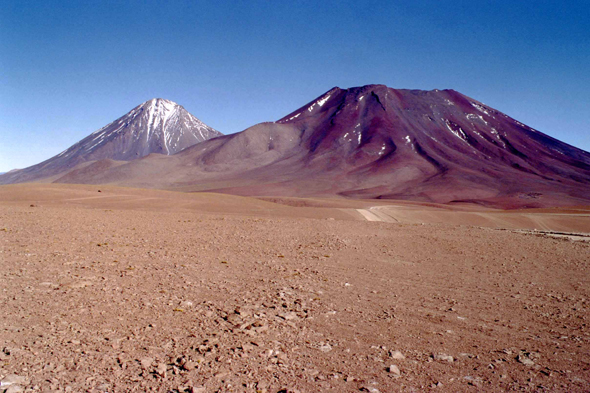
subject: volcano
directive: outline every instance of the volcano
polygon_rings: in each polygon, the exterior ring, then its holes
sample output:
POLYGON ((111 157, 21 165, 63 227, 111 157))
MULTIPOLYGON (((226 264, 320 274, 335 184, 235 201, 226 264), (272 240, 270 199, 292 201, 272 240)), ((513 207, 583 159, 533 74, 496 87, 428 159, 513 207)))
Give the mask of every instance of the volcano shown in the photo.
POLYGON ((552 138, 478 101, 452 90, 397 90, 379 84, 344 90, 335 88, 281 119, 276 123, 294 125, 301 133, 301 141, 306 151, 305 166, 316 168, 317 172, 343 173, 340 184, 350 184, 344 188, 334 184, 340 195, 359 197, 407 199, 441 202, 482 201, 488 200, 505 204, 528 205, 532 201, 557 203, 560 198, 581 202, 590 198, 590 154, 552 138))
POLYGON ((277 121, 258 124, 239 133, 220 137, 200 143, 171 156, 151 155, 116 167, 98 161, 92 170, 74 170, 54 179, 58 182, 98 184, 102 183, 192 191, 212 191, 254 196, 310 196, 414 200, 439 203, 475 203, 503 208, 534 207, 586 204, 590 201, 590 154, 546 135, 478 101, 453 90, 415 90, 393 89, 383 85, 370 85, 349 89, 335 88, 277 121))
POLYGON ((53 179, 55 175, 62 174, 82 164, 90 164, 103 159, 102 168, 107 168, 148 155, 152 153, 171 155, 200 142, 222 135, 220 132, 206 125, 178 104, 169 100, 157 98, 145 102, 111 123, 96 131, 59 154, 39 164, 20 170, 12 171, 0 177, 0 184, 26 182, 53 179))

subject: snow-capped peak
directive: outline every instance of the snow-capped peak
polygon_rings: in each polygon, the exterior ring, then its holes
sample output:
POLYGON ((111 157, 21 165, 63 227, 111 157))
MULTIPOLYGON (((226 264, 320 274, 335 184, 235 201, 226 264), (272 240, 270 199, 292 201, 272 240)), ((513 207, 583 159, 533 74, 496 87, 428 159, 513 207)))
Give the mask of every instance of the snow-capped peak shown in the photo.
POLYGON ((155 98, 147 101, 138 106, 122 117, 96 131, 89 136, 58 155, 57 157, 70 158, 80 154, 93 159, 108 158, 120 160, 129 160, 144 156, 151 153, 157 153, 169 155, 177 152, 196 143, 221 135, 221 133, 206 125, 175 102, 160 98, 155 98), (104 147, 106 153, 101 153, 104 147))
POLYGON ((141 106, 147 108, 154 108, 154 110, 161 109, 163 108, 165 110, 170 111, 174 110, 179 107, 180 107, 180 105, 172 101, 166 99, 158 98, 154 98, 152 99, 147 101, 142 104, 141 106))

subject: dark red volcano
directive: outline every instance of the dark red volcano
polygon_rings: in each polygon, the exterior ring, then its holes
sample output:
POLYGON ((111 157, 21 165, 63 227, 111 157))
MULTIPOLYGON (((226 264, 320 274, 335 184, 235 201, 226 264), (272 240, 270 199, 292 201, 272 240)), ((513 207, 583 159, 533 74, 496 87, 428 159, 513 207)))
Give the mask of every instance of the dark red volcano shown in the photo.
POLYGON ((571 197, 590 198, 590 154, 541 133, 477 101, 452 90, 439 91, 399 90, 380 85, 371 85, 347 90, 335 88, 277 122, 283 124, 292 124, 302 131, 302 142, 308 152, 306 164, 329 171, 345 172, 348 179, 356 179, 357 187, 340 192, 345 195, 388 198, 409 198, 448 202, 456 200, 510 197, 539 199, 545 194, 571 188, 571 197))
POLYGON ((590 203, 590 154, 541 133, 477 101, 452 90, 430 91, 392 89, 382 85, 345 89, 335 88, 276 122, 259 124, 239 133, 202 142, 171 156, 153 155, 114 167, 100 163, 65 173, 55 181, 77 183, 103 183, 196 191, 210 190, 247 195, 324 196, 406 199, 444 203, 468 201, 501 207, 532 207, 584 204, 590 203))

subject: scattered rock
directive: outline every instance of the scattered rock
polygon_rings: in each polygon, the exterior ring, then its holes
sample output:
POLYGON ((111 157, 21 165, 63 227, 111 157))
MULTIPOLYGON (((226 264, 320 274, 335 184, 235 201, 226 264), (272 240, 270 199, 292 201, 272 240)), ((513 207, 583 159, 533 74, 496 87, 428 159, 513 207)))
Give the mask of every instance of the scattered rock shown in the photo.
POLYGON ((443 361, 450 362, 448 363, 454 362, 454 358, 452 356, 440 353, 436 354, 433 354, 432 357, 435 360, 439 361, 443 361))
MULTIPOLYGON (((15 385, 11 385, 6 389, 5 393, 19 393, 24 391, 24 389, 22 386, 14 384, 15 385)), ((2 389, 1 387, 0 389, 2 389)))
POLYGON ((389 355, 392 359, 401 360, 405 359, 405 356, 398 350, 394 350, 396 351, 391 351, 390 350, 389 355))
POLYGON ((29 381, 28 378, 14 374, 10 374, 3 378, 0 382, 0 391, 7 393, 17 393, 25 391, 23 385, 28 385, 29 381))
POLYGON ((401 374, 401 372, 397 365, 390 365, 387 369, 388 372, 393 374, 397 376, 400 376, 401 374))
POLYGON ((522 351, 517 355, 516 359, 518 362, 527 366, 531 366, 535 365, 535 360, 539 358, 538 354, 534 352, 530 352, 522 351))
POLYGON ((150 368, 152 365, 154 360, 153 358, 145 357, 140 360, 141 368, 145 370, 150 368))
POLYGON ((294 312, 288 312, 290 313, 285 313, 280 315, 280 317, 286 320, 294 320, 298 318, 297 314, 294 312))
POLYGON ((197 367, 197 363, 192 361, 188 361, 184 363, 182 367, 186 370, 189 371, 195 369, 197 367))
POLYGON ((14 374, 10 374, 5 377, 1 380, 3 386, 6 385, 6 386, 14 384, 23 385, 27 385, 29 381, 27 377, 14 374))
POLYGON ((359 390, 363 392, 378 393, 380 393, 380 390, 374 387, 370 386, 363 386, 365 387, 361 387, 359 390))
POLYGON ((166 374, 167 368, 166 364, 162 363, 159 363, 156 368, 156 372, 160 377, 165 378, 166 378, 166 374))
POLYGON ((191 301, 184 301, 180 303, 181 307, 188 308, 186 309, 193 307, 194 303, 191 301))
POLYGON ((462 378, 468 383, 468 384, 479 388, 480 387, 482 386, 483 380, 481 377, 478 377, 466 376, 462 378))
POLYGON ((64 288, 65 287, 73 289, 79 289, 87 287, 93 285, 93 284, 91 281, 87 280, 82 280, 80 281, 76 281, 64 284, 64 288))

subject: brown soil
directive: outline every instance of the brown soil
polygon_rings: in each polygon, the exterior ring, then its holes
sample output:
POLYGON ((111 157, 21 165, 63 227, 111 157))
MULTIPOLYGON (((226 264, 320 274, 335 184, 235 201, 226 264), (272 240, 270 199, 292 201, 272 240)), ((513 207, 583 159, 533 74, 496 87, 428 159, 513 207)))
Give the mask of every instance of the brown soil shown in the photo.
POLYGON ((402 202, 372 204, 368 201, 327 200, 273 201, 214 194, 192 194, 97 186, 21 185, 0 187, 0 378, 1 390, 121 392, 132 391, 233 392, 402 391, 588 391, 590 387, 590 312, 590 245, 583 233, 576 239, 550 237, 548 233, 530 231, 589 232, 587 208, 539 211, 497 211, 466 205, 451 207, 402 202), (359 209, 387 222, 368 222, 359 209))

